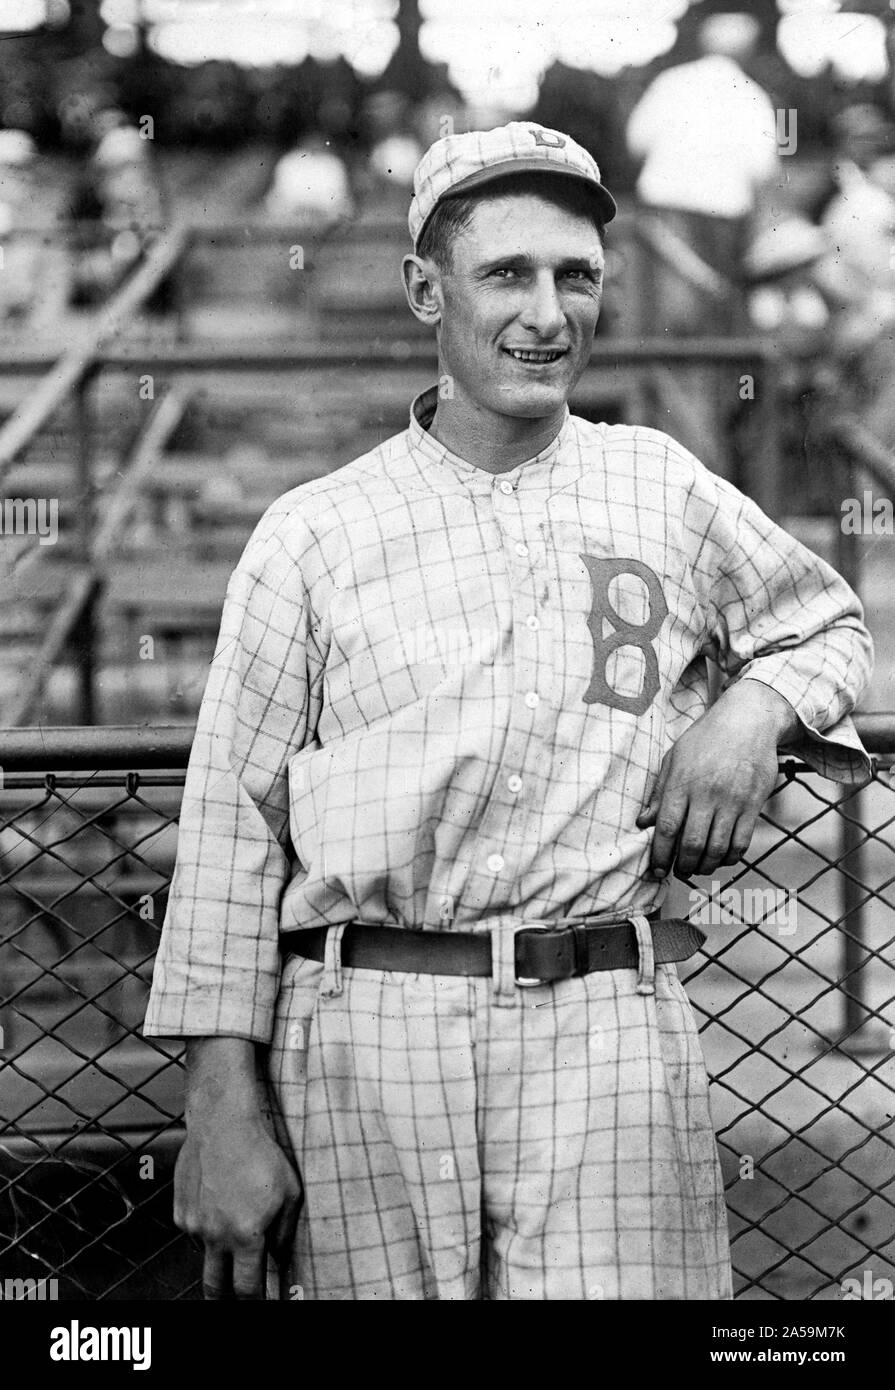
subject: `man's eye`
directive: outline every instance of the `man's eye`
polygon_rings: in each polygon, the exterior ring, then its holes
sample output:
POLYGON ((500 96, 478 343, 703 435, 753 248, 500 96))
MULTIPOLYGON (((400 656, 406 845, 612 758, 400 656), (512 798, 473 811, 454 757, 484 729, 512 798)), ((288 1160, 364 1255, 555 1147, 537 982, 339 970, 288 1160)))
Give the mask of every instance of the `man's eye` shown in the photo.
POLYGON ((497 267, 492 273, 492 275, 506 279, 516 276, 516 271, 511 267, 497 267))

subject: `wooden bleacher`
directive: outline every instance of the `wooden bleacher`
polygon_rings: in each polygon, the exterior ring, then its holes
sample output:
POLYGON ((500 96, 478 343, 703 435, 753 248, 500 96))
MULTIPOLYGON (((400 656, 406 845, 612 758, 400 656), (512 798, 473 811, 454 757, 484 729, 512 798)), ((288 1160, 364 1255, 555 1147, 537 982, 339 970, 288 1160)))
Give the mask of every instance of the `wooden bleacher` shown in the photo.
MULTIPOLYGON (((305 269, 289 269, 289 247, 303 241, 299 229, 274 229, 255 244, 241 226, 230 189, 228 233, 192 247, 172 345, 200 334, 202 341, 308 343, 342 352, 342 363, 313 362, 285 371, 154 369, 154 397, 171 386, 188 389, 189 400, 170 439, 151 461, 107 560, 97 614, 99 721, 109 722, 193 716, 205 681, 228 574, 268 503, 291 488, 335 469, 404 427, 411 398, 434 379, 434 355, 428 358, 425 336, 405 305, 398 271, 408 236, 391 197, 369 203, 352 226, 307 237, 305 269), (153 636, 159 659, 141 661, 139 638, 153 636), (378 351, 385 360, 372 367, 363 358, 378 351)), ((0 621, 0 715, 33 661, 48 623, 83 568, 79 528, 83 486, 78 464, 77 417, 69 400, 38 433, 8 476, 7 495, 58 497, 60 543, 29 556, 9 582, 10 603, 0 621)), ((139 391, 145 376, 136 353, 134 369, 104 371, 92 389, 91 459, 98 522, 122 483, 126 460, 154 406, 139 391)), ((580 413, 595 419, 649 418, 642 366, 619 364, 588 372, 578 393, 580 413)), ((49 678, 31 718, 50 723, 77 722, 76 641, 49 678)), ((610 327, 631 333, 639 260, 616 249, 618 280, 604 310, 610 327)), ((14 398, 26 388, 20 380, 0 384, 0 400, 14 398)), ((153 352, 164 357, 164 332, 152 340, 153 352)), ((251 176, 234 185, 258 193, 251 176)))

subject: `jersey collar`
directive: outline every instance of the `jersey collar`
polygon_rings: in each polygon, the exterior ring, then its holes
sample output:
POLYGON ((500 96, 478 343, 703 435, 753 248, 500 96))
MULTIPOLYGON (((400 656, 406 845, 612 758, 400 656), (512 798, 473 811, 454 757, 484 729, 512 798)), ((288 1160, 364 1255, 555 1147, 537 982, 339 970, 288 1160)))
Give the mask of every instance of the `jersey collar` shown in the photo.
POLYGON ((538 477, 542 482, 545 468, 554 466, 572 430, 570 410, 566 406, 562 427, 552 441, 533 457, 498 475, 493 475, 453 453, 432 437, 429 431, 438 403, 438 387, 433 386, 420 393, 412 402, 408 434, 411 453, 422 477, 430 484, 450 479, 474 490, 486 492, 492 488, 497 477, 519 483, 538 477))

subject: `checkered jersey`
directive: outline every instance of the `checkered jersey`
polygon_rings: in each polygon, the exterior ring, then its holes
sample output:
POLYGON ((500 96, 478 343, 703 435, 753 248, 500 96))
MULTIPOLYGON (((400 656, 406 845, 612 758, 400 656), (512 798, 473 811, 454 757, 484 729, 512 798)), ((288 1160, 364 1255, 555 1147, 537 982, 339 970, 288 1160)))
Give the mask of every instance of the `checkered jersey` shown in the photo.
POLYGON ((668 436, 650 429, 587 423, 568 414, 555 441, 527 462, 495 477, 447 452, 426 431, 437 401, 434 389, 415 401, 409 429, 339 471, 286 493, 263 516, 231 578, 185 785, 177 860, 144 1030, 152 1036, 231 1035, 269 1042, 280 973, 278 931, 356 919, 411 928, 484 930, 498 913, 533 922, 609 910, 650 911, 664 890, 646 874, 652 832, 635 826, 667 750, 708 706, 708 659, 717 661, 727 682, 746 676, 769 684, 793 705, 803 726, 795 751, 816 769, 841 781, 864 781, 869 762, 847 718, 869 678, 873 649, 858 598, 835 572, 668 436))

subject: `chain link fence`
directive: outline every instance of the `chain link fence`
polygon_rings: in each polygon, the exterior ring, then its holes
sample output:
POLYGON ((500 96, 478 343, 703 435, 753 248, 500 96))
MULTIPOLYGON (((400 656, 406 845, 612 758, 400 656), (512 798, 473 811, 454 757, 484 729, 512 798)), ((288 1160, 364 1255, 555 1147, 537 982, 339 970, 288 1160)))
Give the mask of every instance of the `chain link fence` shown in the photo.
MULTIPOLYGON (((179 1049, 142 1038, 140 1030, 173 861, 189 729, 150 748, 131 731, 60 730, 39 757, 9 759, 0 791, 0 1146, 0 1280, 16 1280, 14 1296, 95 1299, 187 1299, 201 1296, 201 1258, 196 1244, 176 1231, 171 1220, 171 1174, 182 1132, 182 1065, 179 1049)), ((727 1190, 737 1297, 748 1299, 891 1297, 895 1272, 895 895, 895 795, 883 757, 868 788, 845 792, 796 763, 785 763, 746 862, 717 880, 674 884, 668 909, 689 915, 709 932, 708 947, 681 971, 700 1022, 727 1190)))

